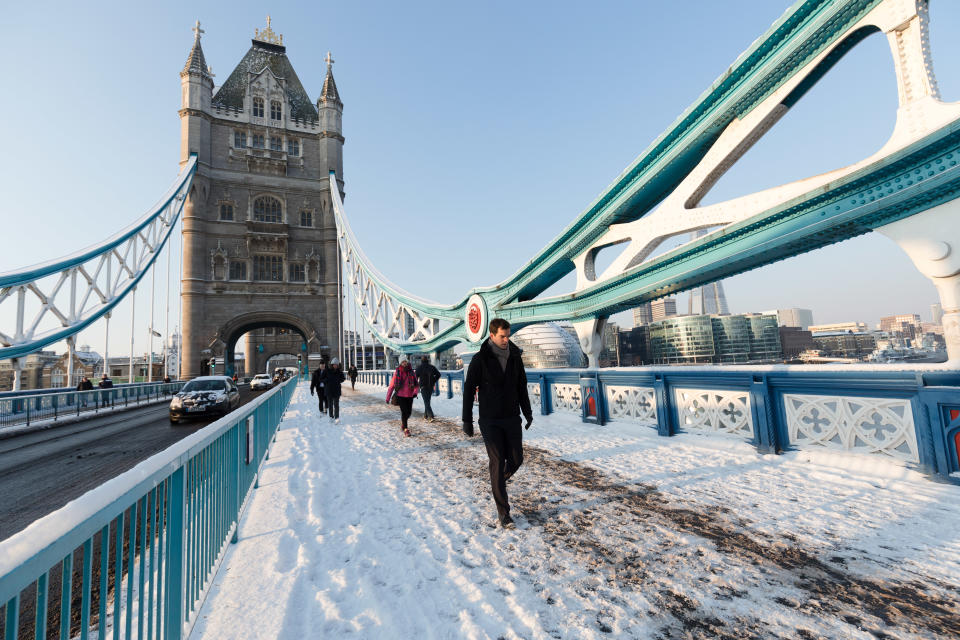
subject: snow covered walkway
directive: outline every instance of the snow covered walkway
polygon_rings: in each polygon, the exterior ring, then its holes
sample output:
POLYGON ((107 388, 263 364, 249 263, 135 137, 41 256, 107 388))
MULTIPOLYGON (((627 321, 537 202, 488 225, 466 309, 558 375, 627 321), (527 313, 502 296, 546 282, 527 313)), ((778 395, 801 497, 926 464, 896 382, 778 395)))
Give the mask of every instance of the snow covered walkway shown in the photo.
POLYGON ((384 390, 360 384, 354 394, 346 387, 340 426, 318 416, 315 401, 302 384, 291 402, 258 488, 194 627, 193 638, 653 638, 960 638, 960 487, 936 483, 892 463, 806 452, 764 456, 740 440, 694 435, 660 438, 649 428, 618 422, 599 428, 565 415, 538 416, 525 438, 526 462, 508 486, 518 531, 497 529, 481 438, 465 439, 460 431, 458 400, 437 399, 434 409, 443 420, 426 425, 415 403, 411 438, 401 437, 398 410, 383 403, 384 390))

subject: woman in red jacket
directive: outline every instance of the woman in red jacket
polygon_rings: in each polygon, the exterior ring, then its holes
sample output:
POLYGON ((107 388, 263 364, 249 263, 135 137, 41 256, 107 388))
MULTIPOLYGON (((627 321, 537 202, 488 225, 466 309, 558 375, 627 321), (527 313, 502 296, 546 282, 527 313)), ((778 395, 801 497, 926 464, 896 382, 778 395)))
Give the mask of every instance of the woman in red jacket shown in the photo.
POLYGON ((387 393, 386 400, 389 404, 394 394, 401 411, 401 427, 405 436, 411 435, 407 425, 412 409, 413 400, 420 393, 416 375, 407 358, 403 357, 400 364, 394 372, 387 393))

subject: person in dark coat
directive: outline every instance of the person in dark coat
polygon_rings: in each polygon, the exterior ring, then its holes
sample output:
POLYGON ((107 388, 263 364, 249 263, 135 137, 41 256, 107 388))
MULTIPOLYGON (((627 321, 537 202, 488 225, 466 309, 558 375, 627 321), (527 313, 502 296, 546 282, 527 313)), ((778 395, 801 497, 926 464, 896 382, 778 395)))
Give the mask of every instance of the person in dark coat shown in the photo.
POLYGON ((355 365, 351 365, 348 369, 348 375, 351 381, 351 386, 352 390, 355 390, 355 383, 358 376, 358 371, 355 365))
POLYGON ((478 353, 470 361, 463 388, 463 407, 462 411, 463 431, 468 437, 474 436, 473 417, 474 396, 478 393, 479 405, 479 426, 488 455, 492 493, 497 508, 500 525, 504 528, 515 528, 510 512, 505 482, 516 473, 523 461, 522 436, 520 413, 527 420, 524 428, 529 429, 533 421, 524 366, 521 356, 522 350, 509 340, 510 324, 505 319, 495 318, 489 324, 489 338, 483 342, 478 353))
POLYGON ((105 391, 108 389, 113 388, 113 382, 105 372, 98 384, 98 387, 103 390, 101 394, 101 404, 106 405, 111 395, 109 391, 105 391))
POLYGON ((339 425, 339 402, 342 391, 341 386, 345 380, 345 376, 340 366, 340 362, 338 358, 333 358, 324 378, 324 388, 328 410, 328 416, 339 425))
POLYGON ((434 414, 431 407, 431 400, 436 384, 440 378, 440 373, 438 369, 430 363, 427 356, 421 357, 421 363, 416 370, 417 377, 424 404, 424 416, 427 422, 434 420, 434 414))
MULTIPOLYGON (((77 391, 86 391, 93 390, 93 386, 92 383, 87 376, 82 376, 82 377, 76 388, 77 391)), ((84 395, 80 397, 81 406, 87 406, 87 401, 88 395, 84 395)))
POLYGON ((319 405, 319 411, 323 414, 326 410, 325 404, 326 396, 324 389, 325 379, 327 374, 326 363, 321 361, 318 367, 314 372, 312 376, 310 390, 311 396, 316 389, 319 405))

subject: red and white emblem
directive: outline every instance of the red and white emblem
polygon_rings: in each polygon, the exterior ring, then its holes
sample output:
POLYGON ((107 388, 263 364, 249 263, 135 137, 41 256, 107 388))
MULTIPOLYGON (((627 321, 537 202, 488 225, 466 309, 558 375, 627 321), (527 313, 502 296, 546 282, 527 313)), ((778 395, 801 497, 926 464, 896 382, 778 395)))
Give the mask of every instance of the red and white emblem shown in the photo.
POLYGON ((481 296, 474 294, 469 299, 466 306, 465 317, 465 322, 468 339, 473 343, 480 341, 484 336, 486 332, 486 326, 488 322, 486 304, 481 296))

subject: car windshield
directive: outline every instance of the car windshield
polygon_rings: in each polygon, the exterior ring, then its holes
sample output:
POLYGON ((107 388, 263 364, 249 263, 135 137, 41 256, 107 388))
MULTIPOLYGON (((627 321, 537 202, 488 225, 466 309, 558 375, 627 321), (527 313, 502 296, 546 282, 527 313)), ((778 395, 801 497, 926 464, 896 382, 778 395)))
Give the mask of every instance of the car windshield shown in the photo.
POLYGON ((255 376, 255 379, 268 380, 269 380, 269 376, 265 374, 259 374, 255 376))
POLYGON ((221 380, 194 380, 187 383, 183 388, 182 392, 205 391, 222 391, 226 390, 226 383, 221 380))

